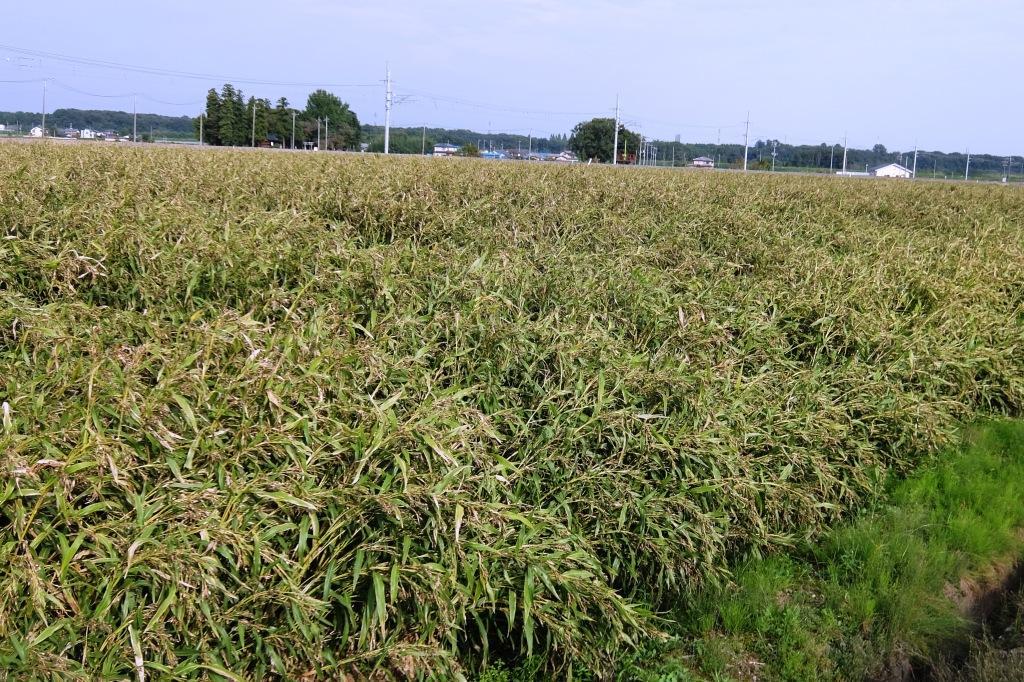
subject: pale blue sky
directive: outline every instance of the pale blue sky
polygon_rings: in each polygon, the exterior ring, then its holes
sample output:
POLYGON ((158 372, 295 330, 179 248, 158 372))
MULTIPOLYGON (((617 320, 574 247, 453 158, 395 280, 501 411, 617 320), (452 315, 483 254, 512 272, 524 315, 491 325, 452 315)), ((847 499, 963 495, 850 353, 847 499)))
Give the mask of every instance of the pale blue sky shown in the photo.
MULTIPOLYGON (((847 131, 851 145, 863 147, 880 142, 894 150, 934 149, 1023 154, 1024 150, 1022 67, 1024 63, 1024 4, 1017 0, 781 0, 621 1, 605 0, 439 0, 434 2, 293 0, 287 3, 180 0, 177 4, 51 1, 40 6, 22 3, 3 11, 0 44, 124 64, 233 77, 246 93, 273 98, 283 95, 301 106, 310 86, 241 84, 242 78, 295 83, 365 84, 371 87, 328 87, 350 103, 363 122, 383 123, 383 66, 390 61, 398 99, 392 123, 546 134, 569 131, 579 119, 611 114, 618 92, 625 121, 651 137, 714 141, 741 142, 747 109, 751 112, 752 139, 772 137, 794 143, 839 142, 847 131)), ((130 98, 83 95, 140 92, 139 111, 195 115, 207 89, 224 81, 143 74, 46 58, 31 59, 0 47, 0 81, 51 77, 47 107, 131 108, 130 98)), ((41 108, 41 85, 33 83, 0 83, 0 110, 41 108)))

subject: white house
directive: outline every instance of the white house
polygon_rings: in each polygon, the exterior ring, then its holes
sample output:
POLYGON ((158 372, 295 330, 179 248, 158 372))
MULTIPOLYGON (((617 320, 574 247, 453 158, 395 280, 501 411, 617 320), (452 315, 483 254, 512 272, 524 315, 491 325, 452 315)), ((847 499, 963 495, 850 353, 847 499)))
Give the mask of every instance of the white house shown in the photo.
POLYGON ((715 164, 714 160, 709 157, 702 156, 692 159, 692 167, 709 168, 714 168, 715 164))
POLYGON ((870 172, 874 177, 893 178, 901 178, 908 179, 913 177, 913 172, 905 167, 897 163, 890 163, 878 167, 872 168, 870 172))
POLYGON ((30 129, 29 137, 35 137, 39 138, 43 137, 43 130, 40 126, 36 126, 30 129))
POLYGON ((433 156, 438 157, 448 157, 455 156, 459 150, 458 146, 448 143, 434 144, 433 151, 433 156))
POLYGON ((80 131, 79 139, 96 139, 97 135, 97 132, 87 128, 85 128, 80 131))
POLYGON ((0 124, 0 131, 5 131, 6 129, 6 125, 4 124, 0 124))

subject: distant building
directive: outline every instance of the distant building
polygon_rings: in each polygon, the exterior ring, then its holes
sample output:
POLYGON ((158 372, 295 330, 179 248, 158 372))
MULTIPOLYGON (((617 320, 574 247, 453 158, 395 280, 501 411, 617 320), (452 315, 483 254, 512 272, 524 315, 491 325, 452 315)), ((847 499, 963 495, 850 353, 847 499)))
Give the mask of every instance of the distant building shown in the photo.
POLYGON ((76 129, 70 127, 63 130, 62 133, 65 138, 78 138, 80 135, 80 131, 76 129))
POLYGON ((701 156, 693 159, 691 164, 693 167, 704 168, 715 168, 715 162, 712 158, 701 156))
POLYGON ((79 136, 81 140, 87 139, 91 140, 97 138, 97 132, 87 128, 80 130, 79 136))
POLYGON ((913 172, 900 164, 896 163, 890 163, 870 169, 870 174, 876 177, 893 178, 899 178, 908 179, 913 177, 913 172))
POLYGON ((433 148, 433 156, 438 157, 449 157, 454 156, 458 153, 459 147, 449 143, 443 143, 439 144, 435 144, 433 148))
POLYGON ((4 124, 0 124, 0 131, 6 131, 6 125, 4 124))
POLYGON ((34 126, 30 131, 29 136, 39 138, 43 137, 43 129, 39 126, 34 126))
POLYGON ((258 146, 262 148, 279 148, 283 146, 279 136, 274 133, 268 133, 265 138, 259 141, 258 146))
POLYGON ((548 157, 547 160, 550 161, 565 163, 576 163, 578 159, 575 154, 570 151, 566 150, 558 154, 548 157))
POLYGON ((508 158, 507 154, 503 151, 499 150, 483 150, 480 155, 482 158, 493 159, 506 159, 508 158))

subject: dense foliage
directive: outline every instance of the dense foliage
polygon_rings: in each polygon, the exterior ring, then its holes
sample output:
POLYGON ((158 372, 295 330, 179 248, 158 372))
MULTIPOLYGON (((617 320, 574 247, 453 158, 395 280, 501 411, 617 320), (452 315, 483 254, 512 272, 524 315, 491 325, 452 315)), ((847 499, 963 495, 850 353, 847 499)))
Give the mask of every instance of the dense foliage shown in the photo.
POLYGON ((449 677, 489 659, 543 654, 543 665, 608 670, 624 650, 661 627, 650 612, 671 605, 692 587, 722 578, 735 557, 774 550, 815 534, 874 495, 888 472, 907 470, 954 435, 957 420, 983 410, 1019 411, 1024 401, 1024 193, 1004 187, 652 171, 428 159, 9 144, 0 165, 0 400, 4 405, 0 450, 0 666, 16 677, 135 677, 135 664, 157 677, 227 676, 301 678, 375 667, 449 677))
POLYGON ((580 159, 594 159, 602 162, 611 163, 613 154, 611 150, 616 149, 620 160, 625 160, 635 155, 640 143, 640 135, 628 130, 623 124, 619 123, 618 140, 616 147, 615 132, 616 119, 608 118, 596 118, 589 121, 580 123, 575 127, 569 140, 569 147, 580 159))
POLYGON ((336 96, 324 90, 316 90, 308 96, 305 109, 300 111, 290 107, 287 99, 282 97, 273 106, 268 99, 244 98, 242 91, 226 83, 219 94, 215 89, 208 90, 202 130, 198 118, 193 123, 197 138, 201 132, 204 142, 216 146, 291 146, 293 134, 295 146, 300 147, 306 142, 319 141, 324 149, 356 149, 360 139, 360 126, 356 114, 336 96))

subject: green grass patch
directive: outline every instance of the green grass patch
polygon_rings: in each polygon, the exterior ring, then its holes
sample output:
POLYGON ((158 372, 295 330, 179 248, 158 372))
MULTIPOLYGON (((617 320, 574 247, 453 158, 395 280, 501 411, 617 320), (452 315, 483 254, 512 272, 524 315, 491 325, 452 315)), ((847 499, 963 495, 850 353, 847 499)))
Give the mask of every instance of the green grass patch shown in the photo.
MULTIPOLYGON (((947 587, 998 562, 1024 556, 1024 423, 994 421, 968 430, 964 447, 943 452, 910 477, 892 486, 886 501, 813 544, 788 555, 750 561, 740 566, 729 586, 693 592, 669 614, 675 638, 648 653, 648 661, 626 664, 621 676, 650 680, 692 679, 857 680, 879 674, 894 654, 920 662, 941 661, 948 647, 967 638, 970 629, 947 594, 947 587)), ((989 653, 989 658, 973 660, 972 666, 996 665, 997 655, 989 653)))

